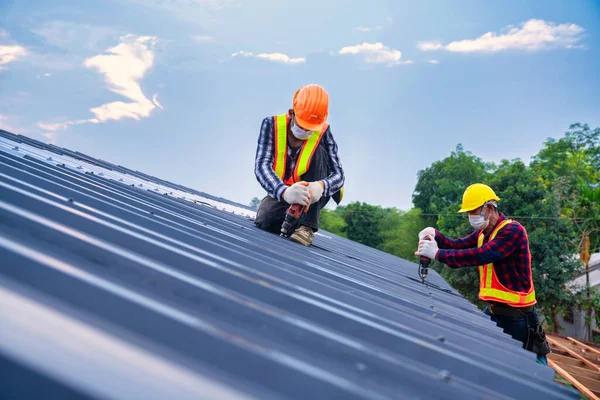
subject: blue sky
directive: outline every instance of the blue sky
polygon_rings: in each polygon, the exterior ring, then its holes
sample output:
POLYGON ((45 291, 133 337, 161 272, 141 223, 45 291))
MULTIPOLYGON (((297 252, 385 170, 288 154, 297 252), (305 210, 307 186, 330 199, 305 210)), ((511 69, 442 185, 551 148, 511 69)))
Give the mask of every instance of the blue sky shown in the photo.
POLYGON ((600 4, 597 0, 563 1, 365 1, 191 0, 0 1, 0 128, 79 151, 244 204, 265 194, 253 175, 254 153, 262 118, 288 110, 295 90, 306 83, 320 83, 330 92, 330 122, 346 175, 345 203, 355 200, 408 210, 418 171, 449 155, 458 143, 487 161, 520 158, 527 163, 547 137, 559 137, 574 121, 600 127, 600 4))

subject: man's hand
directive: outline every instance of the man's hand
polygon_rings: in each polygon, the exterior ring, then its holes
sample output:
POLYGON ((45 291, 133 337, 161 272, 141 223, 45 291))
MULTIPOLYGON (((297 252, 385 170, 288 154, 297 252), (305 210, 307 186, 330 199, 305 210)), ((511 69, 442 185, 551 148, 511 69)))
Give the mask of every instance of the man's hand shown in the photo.
POLYGON ((284 191, 282 196, 285 201, 289 204, 300 204, 306 206, 310 205, 310 199, 311 197, 307 182, 297 182, 289 187, 284 191))
POLYGON ((318 182, 311 182, 308 184, 308 188, 310 192, 311 202, 311 204, 318 202, 321 198, 324 190, 324 187, 321 181, 316 181, 318 182))
POLYGON ((436 241, 432 236, 432 240, 428 240, 422 239, 419 241, 417 253, 416 251, 414 255, 424 256, 432 260, 436 259, 437 254, 439 249, 436 241))
POLYGON ((422 240, 425 236, 430 235, 434 241, 435 237, 435 229, 432 227, 428 227, 424 229, 418 234, 419 240, 422 240))

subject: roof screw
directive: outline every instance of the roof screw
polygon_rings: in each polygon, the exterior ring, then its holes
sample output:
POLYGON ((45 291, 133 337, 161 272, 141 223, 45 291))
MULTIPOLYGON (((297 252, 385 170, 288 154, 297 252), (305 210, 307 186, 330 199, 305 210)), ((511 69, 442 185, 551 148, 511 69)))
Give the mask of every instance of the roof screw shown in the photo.
POLYGON ((72 198, 68 198, 68 202, 73 203, 74 201, 74 199, 72 198))
POLYGON ((437 337, 437 340, 443 343, 444 342, 446 341, 445 337, 441 335, 437 337))
POLYGON ((442 370, 438 375, 441 381, 446 382, 446 383, 450 381, 451 377, 451 375, 449 371, 447 370, 442 370))
POLYGON ((437 314, 433 313, 435 314, 432 314, 433 319, 434 318, 437 318, 437 314))
POLYGON ((152 215, 155 215, 153 211, 150 211, 151 216, 152 215))
POLYGON ((433 309, 434 309, 434 305, 430 305, 430 308, 433 309))

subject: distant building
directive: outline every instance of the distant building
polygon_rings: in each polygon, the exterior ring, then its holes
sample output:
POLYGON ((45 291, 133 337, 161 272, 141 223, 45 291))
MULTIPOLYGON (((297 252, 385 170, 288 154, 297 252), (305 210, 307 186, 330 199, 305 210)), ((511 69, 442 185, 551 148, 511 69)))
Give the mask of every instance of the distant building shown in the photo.
MULTIPOLYGON (((591 340, 591 338, 586 338, 585 319, 585 313, 575 308, 570 310, 565 316, 559 315, 558 320, 561 327, 559 334, 585 340, 591 340)), ((589 275, 590 287, 600 287, 600 253, 595 253, 590 256, 589 271, 589 275)), ((567 287, 574 293, 580 290, 585 290, 586 284, 586 274, 584 268, 583 272, 574 279, 567 283, 567 287)), ((595 323, 595 318, 592 318, 591 324, 592 332, 599 330, 595 323)))

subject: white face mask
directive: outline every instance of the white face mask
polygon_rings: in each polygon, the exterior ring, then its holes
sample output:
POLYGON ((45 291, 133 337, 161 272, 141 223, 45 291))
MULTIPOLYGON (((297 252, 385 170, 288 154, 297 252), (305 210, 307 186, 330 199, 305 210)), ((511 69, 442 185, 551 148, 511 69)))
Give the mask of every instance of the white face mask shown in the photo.
POLYGON ((485 219, 484 215, 485 213, 486 208, 485 206, 480 215, 469 215, 469 222, 472 227, 477 230, 482 230, 486 228, 487 227, 489 223, 489 219, 485 219))
POLYGON ((313 132, 309 130, 305 130, 300 127, 294 122, 291 126, 291 131, 292 133, 297 139, 302 140, 306 140, 310 138, 312 136, 313 132))

